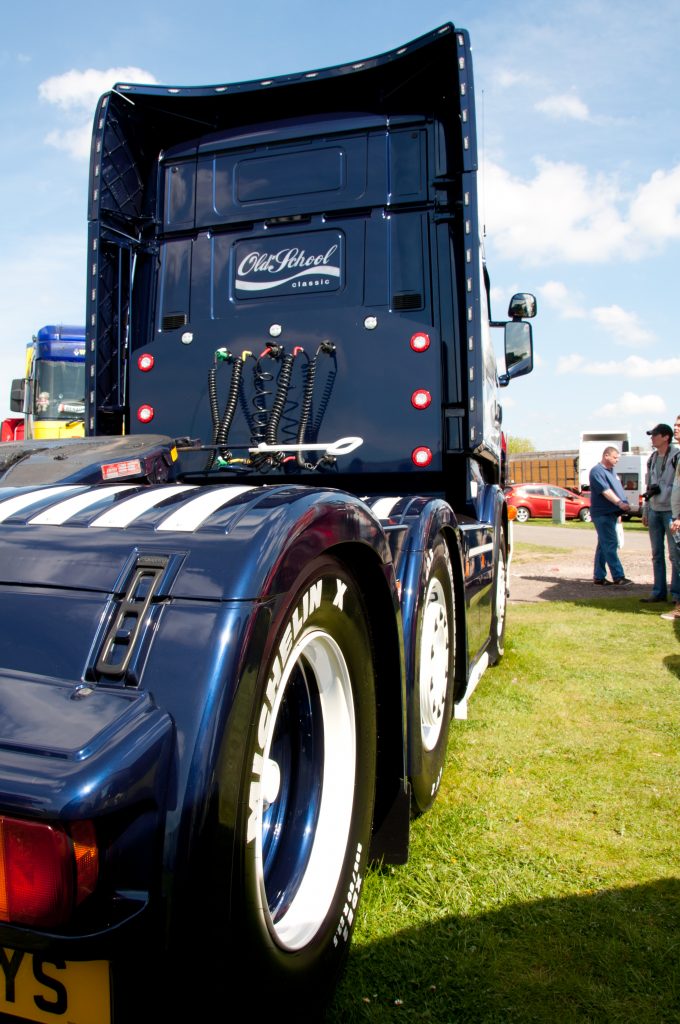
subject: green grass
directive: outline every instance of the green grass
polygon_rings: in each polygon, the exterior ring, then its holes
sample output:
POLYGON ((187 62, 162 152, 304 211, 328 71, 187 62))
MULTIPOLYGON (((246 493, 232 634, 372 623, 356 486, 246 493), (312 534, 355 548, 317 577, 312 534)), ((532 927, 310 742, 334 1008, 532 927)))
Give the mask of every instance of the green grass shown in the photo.
POLYGON ((410 860, 406 866, 369 871, 347 971, 327 1017, 332 1023, 422 1021, 456 1024, 510 1024, 514 1022, 640 1024, 680 1021, 680 855, 678 839, 678 780, 680 776, 680 650, 674 625, 645 612, 633 598, 558 604, 511 605, 506 659, 484 677, 471 702, 469 721, 452 723, 445 778, 432 812, 412 823, 410 860))
MULTIPOLYGON (((551 518, 530 518, 525 525, 536 526, 548 526, 567 529, 590 530, 594 530, 593 522, 582 522, 577 519, 570 519, 563 523, 554 523, 551 518)), ((624 532, 640 532, 647 533, 647 528, 638 517, 624 522, 623 523, 624 532)))

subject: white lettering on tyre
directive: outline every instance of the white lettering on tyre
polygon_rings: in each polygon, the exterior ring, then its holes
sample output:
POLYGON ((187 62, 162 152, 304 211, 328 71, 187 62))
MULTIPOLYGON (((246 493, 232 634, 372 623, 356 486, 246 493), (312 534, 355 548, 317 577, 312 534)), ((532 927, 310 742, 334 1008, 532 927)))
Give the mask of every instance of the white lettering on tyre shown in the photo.
POLYGON ((441 783, 442 778, 443 774, 443 767, 444 766, 440 767, 438 775, 435 781, 432 785, 431 790, 431 795, 434 796, 437 792, 441 783))
POLYGON ((333 601, 333 605, 341 611, 344 611, 344 595, 347 588, 347 584, 343 583, 340 579, 336 579, 337 590, 336 595, 333 601))
MULTIPOLYGON (((265 699, 260 709, 258 720, 257 747, 253 757, 248 803, 249 807, 246 840, 249 844, 256 838, 262 807, 261 790, 263 766, 263 754, 268 733, 269 722, 284 673, 284 669, 292 648, 308 618, 320 607, 322 598, 322 580, 318 579, 302 596, 283 632, 273 663, 265 694, 265 699)), ((338 594, 333 603, 342 610, 342 602, 337 606, 338 594)), ((341 584, 338 579, 338 593, 341 584)), ((347 586, 343 584, 343 593, 347 586)))
POLYGON ((363 881, 360 868, 362 845, 360 842, 357 847, 351 880, 345 900, 341 916, 332 942, 336 948, 341 940, 347 942, 349 937, 363 881))

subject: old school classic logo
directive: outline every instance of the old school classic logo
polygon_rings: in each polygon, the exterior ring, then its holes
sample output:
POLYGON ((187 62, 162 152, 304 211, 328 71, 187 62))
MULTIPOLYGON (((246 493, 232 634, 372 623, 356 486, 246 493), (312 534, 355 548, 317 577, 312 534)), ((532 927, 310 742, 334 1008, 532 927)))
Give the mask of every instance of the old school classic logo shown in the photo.
POLYGON ((234 294, 239 298, 262 297, 271 294, 289 294, 305 291, 323 291, 336 290, 341 286, 342 250, 342 238, 338 232, 316 232, 295 236, 279 236, 275 239, 252 239, 239 243, 236 247, 234 265, 234 294))

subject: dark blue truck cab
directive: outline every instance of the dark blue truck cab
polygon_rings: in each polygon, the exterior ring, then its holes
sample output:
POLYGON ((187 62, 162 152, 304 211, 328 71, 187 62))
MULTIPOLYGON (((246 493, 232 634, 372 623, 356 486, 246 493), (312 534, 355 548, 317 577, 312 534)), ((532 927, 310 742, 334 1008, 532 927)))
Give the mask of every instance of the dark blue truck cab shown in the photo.
POLYGON ((466 716, 468 699, 482 673, 503 654, 510 534, 504 499, 499 386, 532 369, 532 295, 513 296, 507 323, 492 321, 478 238, 473 80, 467 34, 448 25, 392 52, 348 65, 260 81, 201 88, 119 85, 98 104, 93 136, 89 201, 86 438, 4 444, 0 457, 0 1013, 30 1021, 129 1022, 174 1009, 228 1019, 233 991, 252 992, 255 1017, 263 984, 280 1007, 322 1008, 346 955, 366 866, 370 858, 397 863, 407 858, 409 816, 429 809, 440 786, 450 718, 466 716), (505 328, 505 369, 498 375, 490 334, 505 328))

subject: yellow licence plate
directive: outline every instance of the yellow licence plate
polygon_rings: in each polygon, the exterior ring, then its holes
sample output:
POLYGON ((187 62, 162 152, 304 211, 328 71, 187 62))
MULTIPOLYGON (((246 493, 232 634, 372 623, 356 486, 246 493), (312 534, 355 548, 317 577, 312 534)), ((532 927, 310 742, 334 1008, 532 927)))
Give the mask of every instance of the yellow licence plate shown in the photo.
POLYGON ((110 974, 108 961, 65 961, 44 956, 0 947, 0 1013, 32 1021, 48 1024, 110 1024, 111 1017, 110 1000, 110 974))

